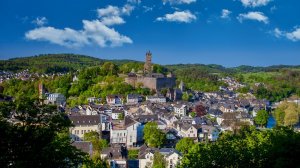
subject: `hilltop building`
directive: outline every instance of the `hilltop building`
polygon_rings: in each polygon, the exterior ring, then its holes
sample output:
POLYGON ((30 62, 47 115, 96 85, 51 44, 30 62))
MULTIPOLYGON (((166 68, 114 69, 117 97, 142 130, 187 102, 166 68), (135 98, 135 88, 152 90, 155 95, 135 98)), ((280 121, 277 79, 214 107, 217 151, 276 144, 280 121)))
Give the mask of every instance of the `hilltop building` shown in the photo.
POLYGON ((125 82, 135 87, 139 84, 142 84, 143 86, 152 90, 158 91, 165 88, 174 88, 176 85, 176 78, 172 75, 174 74, 170 74, 166 76, 162 74, 158 73, 153 73, 152 68, 152 55, 150 51, 146 53, 146 60, 144 66, 144 70, 143 74, 137 74, 132 72, 127 75, 129 76, 125 78, 125 82))

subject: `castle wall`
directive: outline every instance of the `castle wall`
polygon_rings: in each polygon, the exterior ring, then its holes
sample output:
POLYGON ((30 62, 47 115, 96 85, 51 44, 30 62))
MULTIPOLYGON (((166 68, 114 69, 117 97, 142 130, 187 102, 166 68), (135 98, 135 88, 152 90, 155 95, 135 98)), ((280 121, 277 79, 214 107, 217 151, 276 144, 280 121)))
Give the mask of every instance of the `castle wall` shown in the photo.
POLYGON ((164 77, 166 78, 159 78, 155 79, 158 81, 156 82, 157 90, 159 90, 165 88, 174 88, 176 85, 176 78, 168 78, 164 77))
POLYGON ((150 77, 140 76, 138 77, 129 77, 125 78, 125 82, 133 86, 134 87, 136 87, 138 83, 142 83, 144 87, 146 87, 152 90, 160 90, 164 88, 174 88, 176 85, 176 78, 167 78, 169 77, 158 78, 150 77))

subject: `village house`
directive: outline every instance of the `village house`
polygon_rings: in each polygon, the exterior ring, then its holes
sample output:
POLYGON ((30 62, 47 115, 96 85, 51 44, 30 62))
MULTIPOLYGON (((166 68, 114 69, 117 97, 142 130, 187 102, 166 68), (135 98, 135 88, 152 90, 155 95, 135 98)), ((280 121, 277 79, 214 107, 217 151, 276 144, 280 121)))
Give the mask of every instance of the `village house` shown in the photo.
POLYGON ((123 97, 119 95, 109 95, 106 97, 106 101, 108 105, 113 106, 122 106, 123 104, 123 97))
POLYGON ((174 111, 176 116, 181 117, 188 115, 187 114, 187 106, 183 104, 175 104, 174 107, 174 111))
POLYGON ((128 166, 127 163, 127 151, 126 147, 122 146, 118 144, 115 144, 110 147, 107 147, 102 150, 100 155, 101 159, 106 160, 107 160, 110 166, 110 168, 126 168, 128 166))
POLYGON ((134 105, 142 102, 143 101, 143 97, 139 95, 133 94, 128 94, 127 97, 127 104, 132 105, 134 105))
POLYGON ((142 141, 142 139, 143 133, 142 135, 143 128, 140 122, 135 121, 135 120, 128 116, 123 120, 117 120, 112 122, 112 127, 110 131, 110 143, 113 144, 123 144, 129 147, 135 146, 138 143, 136 142, 142 141))
POLYGON ((146 101, 150 101, 152 103, 166 103, 166 97, 162 96, 146 96, 146 101))
POLYGON ((83 141, 84 134, 93 131, 98 132, 101 136, 102 128, 101 119, 100 115, 76 115, 72 116, 68 116, 74 126, 75 127, 70 127, 70 131, 71 137, 74 141, 83 141))

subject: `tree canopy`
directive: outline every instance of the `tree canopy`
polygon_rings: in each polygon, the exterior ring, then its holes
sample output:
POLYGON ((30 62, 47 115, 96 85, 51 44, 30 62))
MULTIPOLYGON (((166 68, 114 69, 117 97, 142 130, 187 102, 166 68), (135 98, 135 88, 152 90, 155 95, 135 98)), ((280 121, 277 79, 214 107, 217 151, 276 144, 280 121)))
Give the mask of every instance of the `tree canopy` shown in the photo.
POLYGON ((59 112, 55 106, 42 105, 26 99, 15 102, 0 102, 0 161, 1 167, 76 167, 87 161, 88 161, 88 155, 80 151, 71 145, 68 129, 71 125, 70 120, 63 113, 59 112))
POLYGON ((158 129, 158 126, 156 122, 148 122, 145 126, 143 131, 144 135, 144 139, 148 146, 153 147, 161 147, 164 143, 166 139, 166 135, 162 131, 158 129))

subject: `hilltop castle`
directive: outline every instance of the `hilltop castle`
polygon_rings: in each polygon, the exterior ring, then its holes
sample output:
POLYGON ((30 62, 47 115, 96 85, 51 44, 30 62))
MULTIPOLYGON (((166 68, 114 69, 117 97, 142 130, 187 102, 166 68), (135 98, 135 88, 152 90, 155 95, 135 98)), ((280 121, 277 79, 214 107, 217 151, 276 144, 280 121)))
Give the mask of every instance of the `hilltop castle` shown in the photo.
POLYGON ((146 53, 146 61, 145 61, 143 74, 130 73, 129 72, 128 77, 125 78, 125 82, 135 87, 139 84, 142 84, 143 86, 152 90, 158 91, 165 88, 174 88, 176 85, 176 78, 171 74, 170 74, 166 76, 162 74, 158 73, 153 73, 152 70, 152 55, 150 51, 146 53))

